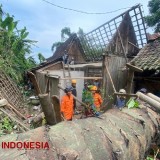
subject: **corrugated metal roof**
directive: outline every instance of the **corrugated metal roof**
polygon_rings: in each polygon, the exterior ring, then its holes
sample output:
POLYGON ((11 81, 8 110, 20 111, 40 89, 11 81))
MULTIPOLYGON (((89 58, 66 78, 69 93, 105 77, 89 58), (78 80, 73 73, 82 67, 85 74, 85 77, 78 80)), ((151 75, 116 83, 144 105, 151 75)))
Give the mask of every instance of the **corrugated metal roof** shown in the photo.
POLYGON ((136 66, 144 70, 160 70, 160 40, 156 39, 158 40, 156 40, 145 45, 140 51, 134 59, 130 62, 131 64, 136 66))

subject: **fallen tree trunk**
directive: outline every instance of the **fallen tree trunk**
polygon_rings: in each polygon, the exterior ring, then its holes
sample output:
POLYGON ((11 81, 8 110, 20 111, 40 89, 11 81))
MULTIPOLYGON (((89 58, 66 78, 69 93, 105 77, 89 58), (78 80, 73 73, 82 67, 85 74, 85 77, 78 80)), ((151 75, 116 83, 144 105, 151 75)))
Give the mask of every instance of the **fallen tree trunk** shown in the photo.
POLYGON ((55 114, 54 109, 51 103, 50 104, 49 95, 47 94, 40 94, 38 95, 40 102, 41 106, 45 116, 45 118, 47 122, 47 124, 52 125, 56 124, 55 118, 55 114))
POLYGON ((0 148, 0 157, 3 159, 15 159, 18 157, 19 160, 23 159, 24 160, 32 159, 65 160, 129 160, 143 160, 152 142, 158 142, 159 136, 160 116, 155 112, 149 108, 144 107, 146 106, 140 105, 141 109, 130 109, 124 108, 121 112, 117 109, 110 109, 104 114, 98 118, 94 117, 78 120, 67 122, 62 122, 56 125, 52 126, 49 130, 45 127, 41 127, 19 135, 13 135, 5 136, 5 141, 3 137, 0 138, 0 143, 7 141, 17 141, 44 142, 48 142, 49 146, 49 150, 39 149, 37 152, 37 149, 28 150, 6 149, 0 148))

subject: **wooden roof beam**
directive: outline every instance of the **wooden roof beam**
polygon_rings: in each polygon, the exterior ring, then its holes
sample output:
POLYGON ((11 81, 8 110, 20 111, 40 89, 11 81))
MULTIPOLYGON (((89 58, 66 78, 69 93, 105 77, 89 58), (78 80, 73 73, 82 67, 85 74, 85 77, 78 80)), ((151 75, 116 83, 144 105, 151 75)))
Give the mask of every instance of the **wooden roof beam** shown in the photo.
POLYGON ((139 68, 128 63, 126 63, 126 66, 132 70, 138 72, 143 72, 143 70, 139 68))

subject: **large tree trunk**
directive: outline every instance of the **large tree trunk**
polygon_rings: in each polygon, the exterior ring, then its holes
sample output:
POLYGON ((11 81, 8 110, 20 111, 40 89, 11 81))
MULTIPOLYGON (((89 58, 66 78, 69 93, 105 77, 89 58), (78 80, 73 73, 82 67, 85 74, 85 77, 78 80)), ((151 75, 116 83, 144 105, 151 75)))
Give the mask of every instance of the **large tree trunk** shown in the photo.
POLYGON ((51 127, 49 130, 45 127, 40 127, 38 128, 19 135, 10 135, 0 138, 0 143, 8 141, 25 141, 48 142, 50 149, 48 150, 39 149, 27 150, 5 149, 0 148, 0 155, 1 159, 11 160, 12 159, 26 160, 30 159, 53 160, 143 160, 152 142, 158 142, 160 121, 159 122, 160 117, 157 113, 144 105, 140 105, 141 109, 130 109, 124 108, 121 112, 117 109, 111 109, 98 118, 94 117, 78 120, 63 122, 51 127))

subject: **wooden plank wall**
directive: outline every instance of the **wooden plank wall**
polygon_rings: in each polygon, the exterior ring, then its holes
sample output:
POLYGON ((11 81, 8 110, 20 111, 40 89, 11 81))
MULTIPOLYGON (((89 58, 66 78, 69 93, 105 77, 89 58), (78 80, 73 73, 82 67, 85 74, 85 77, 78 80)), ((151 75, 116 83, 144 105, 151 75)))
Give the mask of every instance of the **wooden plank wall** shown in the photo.
MULTIPOLYGON (((105 56, 103 64, 104 62, 108 68, 109 71, 112 78, 113 82, 115 86, 116 91, 120 91, 118 90, 122 88, 125 89, 126 86, 127 74, 126 70, 124 70, 125 64, 126 66, 126 61, 124 57, 117 56, 111 55, 113 56, 105 56)), ((103 67, 103 84, 105 99, 107 101, 109 100, 109 96, 113 96, 113 92, 114 93, 112 85, 108 75, 105 69, 105 67, 103 67)))

